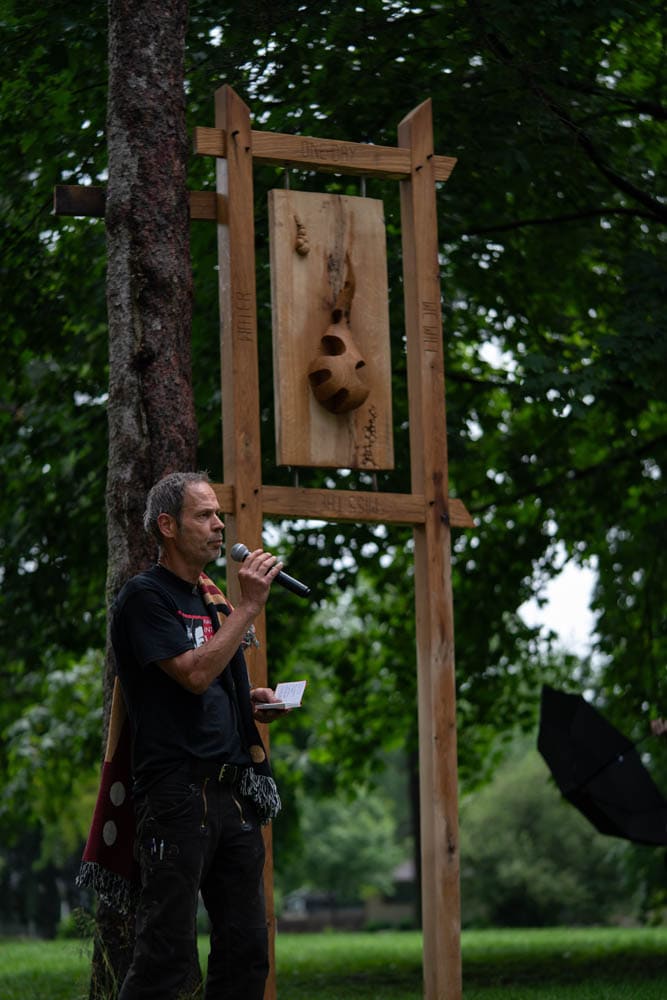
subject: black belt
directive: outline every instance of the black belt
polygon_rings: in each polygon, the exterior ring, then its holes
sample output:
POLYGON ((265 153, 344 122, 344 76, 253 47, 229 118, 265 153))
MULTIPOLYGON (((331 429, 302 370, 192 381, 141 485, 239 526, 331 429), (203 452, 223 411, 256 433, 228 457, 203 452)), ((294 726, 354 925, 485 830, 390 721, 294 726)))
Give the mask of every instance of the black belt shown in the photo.
POLYGON ((242 766, 213 760, 209 761, 203 760, 199 760, 191 764, 191 772, 194 778, 210 778, 222 784, 236 784, 241 778, 246 768, 242 766))

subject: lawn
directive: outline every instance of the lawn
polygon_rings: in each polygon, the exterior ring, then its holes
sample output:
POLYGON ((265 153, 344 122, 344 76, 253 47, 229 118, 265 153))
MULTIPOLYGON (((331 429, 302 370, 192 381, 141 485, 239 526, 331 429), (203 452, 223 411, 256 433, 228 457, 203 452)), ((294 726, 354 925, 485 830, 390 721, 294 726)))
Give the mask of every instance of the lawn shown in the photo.
MULTIPOLYGON (((464 1000, 664 1000, 667 996, 667 928, 643 929, 557 929, 541 930, 467 931, 462 938, 464 1000)), ((278 1000, 420 1000, 421 996, 421 938, 416 932, 351 934, 333 932, 316 935, 279 934, 276 940, 278 1000)), ((0 1000, 86 1000, 90 946, 78 941, 48 942, 0 940, 0 1000)), ((202 957, 207 947, 202 939, 202 957)))

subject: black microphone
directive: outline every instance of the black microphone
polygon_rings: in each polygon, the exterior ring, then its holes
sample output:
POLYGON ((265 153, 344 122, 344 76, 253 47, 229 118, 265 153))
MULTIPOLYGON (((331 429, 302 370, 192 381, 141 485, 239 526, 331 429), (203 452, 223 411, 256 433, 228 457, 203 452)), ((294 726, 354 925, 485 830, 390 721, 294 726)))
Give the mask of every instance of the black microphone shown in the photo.
MULTIPOLYGON (((300 597, 307 597, 310 593, 310 588, 281 570, 275 578, 275 581, 288 590, 300 597)), ((233 545, 231 549, 231 556, 234 561, 243 562, 250 553, 250 551, 246 545, 240 542, 233 545)))

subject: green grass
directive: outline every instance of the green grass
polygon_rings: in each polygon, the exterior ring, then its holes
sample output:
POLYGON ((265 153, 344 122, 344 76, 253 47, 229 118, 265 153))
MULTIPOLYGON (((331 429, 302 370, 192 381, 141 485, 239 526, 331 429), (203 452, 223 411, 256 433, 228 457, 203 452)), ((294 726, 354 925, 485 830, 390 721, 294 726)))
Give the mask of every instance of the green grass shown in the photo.
MULTIPOLYGON (((667 928, 645 929, 555 929, 542 930, 466 931, 462 939, 464 1000, 665 1000, 667 996, 667 928)), ((278 934, 276 943, 278 1000, 421 1000, 421 936, 410 932, 385 932, 373 934, 329 933, 314 935, 278 934)), ((91 947, 78 941, 48 942, 0 940, 0 1000, 86 1000, 91 947)), ((201 940, 202 958, 206 952, 206 942, 201 940)))

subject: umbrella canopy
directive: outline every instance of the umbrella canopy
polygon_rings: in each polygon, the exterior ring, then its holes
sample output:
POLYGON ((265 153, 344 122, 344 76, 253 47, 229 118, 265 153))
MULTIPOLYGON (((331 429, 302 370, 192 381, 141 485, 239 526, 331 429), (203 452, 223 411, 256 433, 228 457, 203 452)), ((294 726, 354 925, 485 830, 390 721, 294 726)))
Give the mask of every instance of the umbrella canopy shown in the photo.
POLYGON ((667 845, 667 802, 644 766, 635 745, 606 720, 597 710, 580 695, 563 693, 545 685, 542 692, 538 748, 548 765, 562 794, 586 816, 598 831, 647 845, 667 845))

